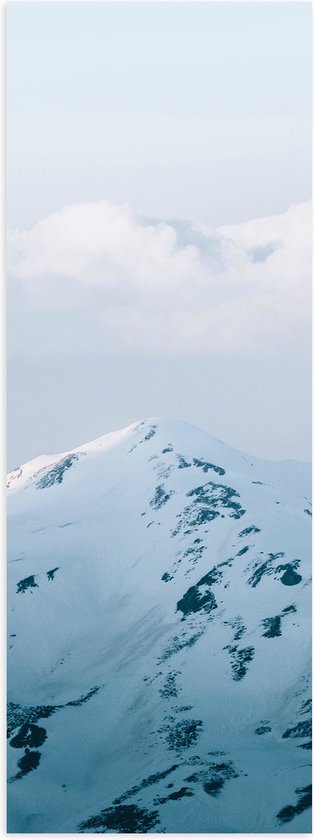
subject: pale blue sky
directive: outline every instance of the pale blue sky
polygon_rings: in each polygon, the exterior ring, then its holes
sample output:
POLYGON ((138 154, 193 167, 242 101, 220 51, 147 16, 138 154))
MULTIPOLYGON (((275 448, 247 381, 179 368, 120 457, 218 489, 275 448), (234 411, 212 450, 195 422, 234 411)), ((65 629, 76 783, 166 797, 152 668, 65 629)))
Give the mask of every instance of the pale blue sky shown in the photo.
POLYGON ((24 227, 66 204, 103 198, 129 204, 143 214, 163 218, 186 217, 216 225, 236 222, 284 211, 289 204, 310 198, 310 69, 311 3, 299 2, 190 3, 9 3, 7 7, 8 225, 24 227))
POLYGON ((41 453, 65 450, 146 416, 171 416, 194 423, 237 447, 263 457, 309 459, 311 445, 309 288, 310 282, 310 206, 301 204, 310 198, 311 122, 311 2, 194 2, 183 3, 43 3, 13 3, 7 4, 7 219, 10 233, 8 344, 8 462, 10 468, 41 453), (237 226, 212 233, 179 220, 187 219, 212 226, 237 226), (276 214, 277 218, 242 226, 243 222, 276 214), (33 229, 34 223, 52 213, 57 214, 33 229), (65 205, 82 205, 60 212, 65 205), (167 229, 157 223, 170 221, 167 229), (254 252, 263 256, 254 262, 254 252))

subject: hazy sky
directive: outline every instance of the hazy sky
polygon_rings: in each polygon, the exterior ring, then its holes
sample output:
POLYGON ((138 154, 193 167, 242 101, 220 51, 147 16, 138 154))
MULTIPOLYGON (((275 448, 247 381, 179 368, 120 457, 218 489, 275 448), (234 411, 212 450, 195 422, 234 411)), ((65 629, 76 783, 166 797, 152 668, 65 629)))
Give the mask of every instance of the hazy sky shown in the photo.
POLYGON ((9 468, 44 451, 59 451, 145 416, 172 416, 195 423, 240 448, 271 458, 309 458, 310 446, 309 284, 310 280, 310 69, 311 3, 285 3, 9 3, 7 7, 7 217, 9 229, 9 369, 9 468))
POLYGON ((230 223, 284 211, 290 203, 308 199, 310 187, 310 69, 311 3, 250 2, 238 3, 211 2, 163 3, 9 3, 7 9, 8 47, 8 225, 27 227, 48 213, 72 202, 103 199, 130 204, 141 213, 162 218, 185 217, 215 225, 230 223))

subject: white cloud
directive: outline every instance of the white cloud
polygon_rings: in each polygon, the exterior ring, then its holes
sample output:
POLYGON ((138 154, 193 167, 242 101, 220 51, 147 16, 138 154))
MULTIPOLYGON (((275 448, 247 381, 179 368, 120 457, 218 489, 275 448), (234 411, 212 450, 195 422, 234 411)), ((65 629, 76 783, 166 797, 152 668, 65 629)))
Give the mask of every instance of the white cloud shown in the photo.
POLYGON ((9 352, 55 354, 125 350, 142 352, 220 354, 270 354, 308 345, 310 331, 311 203, 292 206, 282 215, 212 230, 204 226, 185 223, 153 223, 139 218, 130 208, 101 201, 97 203, 69 206, 39 222, 27 231, 9 231, 8 238, 9 304, 9 352))

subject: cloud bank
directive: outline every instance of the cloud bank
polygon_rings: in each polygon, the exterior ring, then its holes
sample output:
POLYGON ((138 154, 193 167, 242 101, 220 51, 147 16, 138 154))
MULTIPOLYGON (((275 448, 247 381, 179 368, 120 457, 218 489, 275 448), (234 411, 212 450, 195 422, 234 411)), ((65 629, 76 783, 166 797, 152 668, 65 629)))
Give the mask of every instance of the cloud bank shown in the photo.
POLYGON ((143 219, 128 207, 101 202, 68 206, 40 221, 29 230, 12 230, 8 232, 9 318, 9 354, 60 356, 67 354, 121 352, 172 354, 257 355, 308 351, 310 336, 311 202, 292 206, 283 214, 214 230, 203 225, 180 221, 162 222, 143 219))

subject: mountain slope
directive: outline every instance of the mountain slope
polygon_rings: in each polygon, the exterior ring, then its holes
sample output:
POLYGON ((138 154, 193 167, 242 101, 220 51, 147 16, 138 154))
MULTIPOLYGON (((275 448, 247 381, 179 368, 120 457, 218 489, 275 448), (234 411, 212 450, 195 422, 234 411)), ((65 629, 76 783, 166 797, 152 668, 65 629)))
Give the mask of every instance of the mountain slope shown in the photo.
POLYGON ((143 421, 62 455, 38 458, 8 475, 9 694, 8 827, 11 832, 310 832, 310 524, 310 471, 306 464, 266 462, 244 455, 195 428, 176 422, 143 421))

